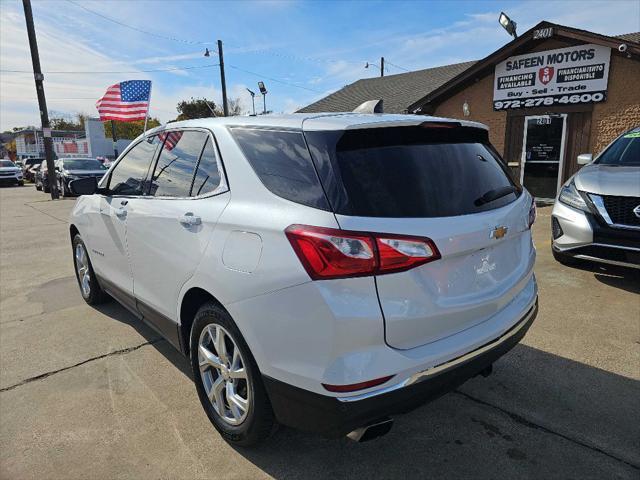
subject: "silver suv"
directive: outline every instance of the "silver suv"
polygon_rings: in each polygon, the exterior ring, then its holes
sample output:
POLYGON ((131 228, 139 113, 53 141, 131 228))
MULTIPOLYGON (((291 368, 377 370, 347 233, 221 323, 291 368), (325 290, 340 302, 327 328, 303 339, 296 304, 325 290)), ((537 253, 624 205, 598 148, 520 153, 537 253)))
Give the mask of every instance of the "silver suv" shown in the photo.
POLYGON ((82 194, 71 215, 70 235, 80 292, 90 305, 114 297, 190 358, 197 392, 210 420, 227 441, 246 446, 264 439, 278 423, 335 437, 349 434, 360 441, 386 432, 391 426, 389 415, 405 412, 454 388, 472 376, 490 373, 492 363, 521 340, 537 313, 537 288, 533 270, 535 255, 530 228, 536 216, 531 196, 511 179, 508 170, 489 143, 487 128, 475 123, 409 115, 341 114, 217 118, 175 123, 152 130, 135 140, 98 183, 95 177, 71 181, 71 190, 82 194))
POLYGON ((552 213, 552 249, 555 258, 562 263, 569 264, 584 260, 636 268, 640 268, 640 128, 634 128, 621 135, 613 142, 592 162, 590 153, 578 156, 578 164, 587 164, 562 187, 552 213))

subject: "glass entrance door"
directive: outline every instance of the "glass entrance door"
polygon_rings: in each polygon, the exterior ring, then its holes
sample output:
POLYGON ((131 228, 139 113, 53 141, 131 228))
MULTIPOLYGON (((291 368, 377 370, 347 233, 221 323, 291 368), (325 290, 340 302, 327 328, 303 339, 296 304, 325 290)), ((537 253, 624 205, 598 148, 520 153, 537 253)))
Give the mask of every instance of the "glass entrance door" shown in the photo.
POLYGON ((563 163, 566 122, 566 114, 552 116, 546 115, 525 117, 524 139, 521 174, 521 182, 535 198, 544 199, 554 199, 558 190, 563 163))

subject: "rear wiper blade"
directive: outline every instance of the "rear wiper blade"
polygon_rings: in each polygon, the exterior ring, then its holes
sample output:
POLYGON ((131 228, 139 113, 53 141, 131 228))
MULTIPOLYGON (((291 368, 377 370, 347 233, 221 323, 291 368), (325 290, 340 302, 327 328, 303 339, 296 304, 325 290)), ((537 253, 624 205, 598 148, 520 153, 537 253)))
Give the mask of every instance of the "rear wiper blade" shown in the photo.
POLYGON ((480 197, 474 201, 474 206, 480 206, 516 192, 517 190, 515 186, 507 186, 488 191, 480 197))

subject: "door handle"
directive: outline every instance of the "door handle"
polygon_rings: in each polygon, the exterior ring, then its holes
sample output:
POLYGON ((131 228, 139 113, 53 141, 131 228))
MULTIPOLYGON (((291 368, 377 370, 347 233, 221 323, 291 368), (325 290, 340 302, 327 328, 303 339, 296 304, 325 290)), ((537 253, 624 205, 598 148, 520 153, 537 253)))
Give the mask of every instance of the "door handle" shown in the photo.
POLYGON ((179 219, 180 223, 185 226, 196 226, 201 224, 201 217, 197 216, 190 212, 188 212, 179 219))

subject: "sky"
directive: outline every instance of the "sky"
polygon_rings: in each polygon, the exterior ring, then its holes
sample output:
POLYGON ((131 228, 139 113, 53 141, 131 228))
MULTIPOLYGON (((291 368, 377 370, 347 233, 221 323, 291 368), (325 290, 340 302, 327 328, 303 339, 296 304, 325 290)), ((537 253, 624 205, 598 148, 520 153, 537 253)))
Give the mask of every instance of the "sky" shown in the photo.
MULTIPOLYGON (((151 115, 165 122, 177 117, 176 104, 184 99, 205 97, 221 104, 221 95, 216 40, 221 39, 223 46, 228 96, 239 100, 245 113, 251 111, 249 88, 257 93, 256 109, 262 106, 256 82, 263 80, 267 88, 267 108, 276 112, 292 112, 358 79, 379 75, 379 67, 364 68, 367 62, 378 65, 382 55, 386 58, 386 75, 483 58, 511 40, 496 20, 502 10, 517 22, 520 34, 543 20, 610 35, 640 31, 640 0, 500 1, 294 1, 284 0, 232 1, 144 1, 32 0, 33 11, 50 117, 73 116, 79 113, 96 115, 95 102, 110 85, 126 80, 152 79, 151 115), (208 58, 203 55, 206 47, 213 53, 208 58)), ((40 124, 22 4, 16 0, 0 0, 0 131, 27 125, 40 124)))

